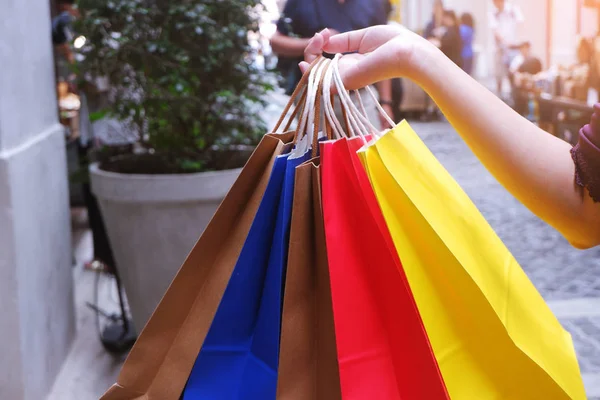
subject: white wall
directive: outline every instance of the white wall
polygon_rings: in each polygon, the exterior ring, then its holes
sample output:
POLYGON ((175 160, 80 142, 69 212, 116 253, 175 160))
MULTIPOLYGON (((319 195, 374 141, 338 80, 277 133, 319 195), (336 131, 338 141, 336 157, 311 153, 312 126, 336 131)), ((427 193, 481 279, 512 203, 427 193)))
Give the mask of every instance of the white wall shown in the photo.
POLYGON ((0 146, 0 355, 0 399, 23 400, 44 399, 68 351, 74 332, 74 313, 72 288, 69 208, 65 148, 63 130, 57 122, 53 64, 50 31, 49 2, 45 0, 1 0, 2 14, 0 28, 0 146))

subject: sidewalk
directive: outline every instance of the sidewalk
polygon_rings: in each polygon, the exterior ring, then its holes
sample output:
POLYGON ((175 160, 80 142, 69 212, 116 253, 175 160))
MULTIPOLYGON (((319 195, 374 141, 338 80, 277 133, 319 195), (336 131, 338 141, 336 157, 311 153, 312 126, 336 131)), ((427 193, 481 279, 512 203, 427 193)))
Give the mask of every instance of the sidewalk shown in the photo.
MULTIPOLYGON (((83 270, 83 263, 90 260, 93 256, 91 231, 84 228, 78 228, 73 230, 73 247, 77 264, 73 272, 75 292, 75 302, 77 322, 77 334, 69 355, 55 382, 54 387, 46 400, 96 400, 114 383, 125 358, 115 358, 105 351, 99 340, 96 328, 96 314, 86 306, 86 302, 92 302, 96 275, 94 272, 83 270)), ((106 285, 101 285, 99 292, 102 299, 102 305, 111 305, 110 301, 105 301, 115 296, 116 292, 109 281, 104 281, 106 285)), ((116 310, 117 304, 114 304, 116 310)))

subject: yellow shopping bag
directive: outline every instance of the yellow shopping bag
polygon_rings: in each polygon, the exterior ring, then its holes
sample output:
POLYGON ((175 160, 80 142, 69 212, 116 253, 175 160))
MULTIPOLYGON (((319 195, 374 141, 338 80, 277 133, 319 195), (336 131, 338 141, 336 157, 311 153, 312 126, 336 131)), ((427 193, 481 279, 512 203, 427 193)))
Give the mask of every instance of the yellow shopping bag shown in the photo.
POLYGON ((571 337, 562 327, 516 261, 465 193, 427 148, 407 123, 403 122, 378 140, 362 149, 360 155, 371 181, 403 265, 451 398, 484 400, 489 399, 586 399, 585 392, 571 337))

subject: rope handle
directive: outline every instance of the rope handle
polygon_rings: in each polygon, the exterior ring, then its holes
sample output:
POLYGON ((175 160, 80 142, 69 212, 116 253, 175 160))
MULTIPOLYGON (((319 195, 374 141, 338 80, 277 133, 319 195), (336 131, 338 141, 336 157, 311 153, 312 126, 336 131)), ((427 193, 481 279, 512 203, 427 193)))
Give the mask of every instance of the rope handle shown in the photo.
POLYGON ((305 90, 307 85, 308 79, 313 68, 318 64, 320 60, 316 58, 311 64, 308 69, 302 77, 300 81, 294 91, 290 97, 290 99, 284 109, 272 132, 277 133, 282 124, 286 117, 290 109, 294 105, 294 101, 299 97, 301 92, 302 94, 301 98, 299 102, 296 106, 292 115, 287 122, 285 131, 290 127, 292 122, 296 116, 298 111, 299 107, 304 104, 305 95, 306 91, 305 90))

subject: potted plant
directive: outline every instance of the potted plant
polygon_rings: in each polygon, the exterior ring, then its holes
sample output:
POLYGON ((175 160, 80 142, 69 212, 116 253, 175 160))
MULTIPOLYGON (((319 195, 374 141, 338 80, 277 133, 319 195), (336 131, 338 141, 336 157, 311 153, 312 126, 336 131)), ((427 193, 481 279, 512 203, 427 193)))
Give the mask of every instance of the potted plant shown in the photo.
POLYGON ((254 66, 247 36, 249 31, 257 30, 259 0, 181 0, 174 2, 150 0, 79 0, 83 15, 77 31, 87 39, 80 51, 83 60, 78 67, 82 75, 107 77, 110 85, 110 105, 106 111, 106 118, 116 118, 134 133, 136 139, 131 153, 109 158, 90 166, 91 185, 100 205, 118 268, 127 293, 135 325, 140 329, 150 316, 180 266, 237 177, 241 168, 266 130, 259 113, 265 93, 272 88, 254 66))

